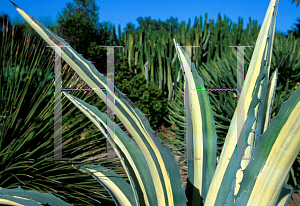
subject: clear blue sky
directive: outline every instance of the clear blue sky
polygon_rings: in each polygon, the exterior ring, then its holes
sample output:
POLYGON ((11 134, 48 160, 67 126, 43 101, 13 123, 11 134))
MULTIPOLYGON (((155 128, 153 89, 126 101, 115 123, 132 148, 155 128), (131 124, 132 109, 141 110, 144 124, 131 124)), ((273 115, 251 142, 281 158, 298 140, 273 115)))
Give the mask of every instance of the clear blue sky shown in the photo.
MULTIPOLYGON (((140 16, 144 18, 149 16, 153 19, 164 21, 172 16, 178 19, 179 24, 183 21, 187 22, 190 17, 192 26, 196 15, 199 20, 201 14, 204 22, 205 13, 208 13, 208 19, 214 19, 214 23, 218 16, 219 11, 223 20, 224 18, 224 13, 234 23, 238 23, 238 17, 242 17, 244 21, 243 23, 244 29, 249 22, 249 16, 254 20, 258 20, 258 24, 262 24, 268 6, 270 1, 266 0, 213 0, 197 0, 199 1, 191 0, 186 1, 172 0, 154 0, 150 1, 140 0, 95 0, 96 4, 99 8, 100 6, 99 13, 100 22, 108 21, 116 25, 116 33, 118 36, 118 24, 120 24, 123 33, 127 23, 131 22, 135 25, 135 29, 139 26, 136 20, 140 16)), ((62 13, 63 7, 65 9, 68 2, 73 3, 73 0, 11 0, 17 5, 26 12, 43 23, 46 22, 42 19, 49 18, 52 25, 56 24, 58 13, 62 13)), ((300 6, 298 6, 290 0, 280 0, 279 5, 276 24, 276 28, 278 31, 285 32, 293 27, 297 18, 300 18, 300 6)), ((25 21, 16 10, 14 6, 7 0, 1 0, 0 14, 3 15, 5 13, 9 15, 13 23, 16 18, 20 21, 25 21)))

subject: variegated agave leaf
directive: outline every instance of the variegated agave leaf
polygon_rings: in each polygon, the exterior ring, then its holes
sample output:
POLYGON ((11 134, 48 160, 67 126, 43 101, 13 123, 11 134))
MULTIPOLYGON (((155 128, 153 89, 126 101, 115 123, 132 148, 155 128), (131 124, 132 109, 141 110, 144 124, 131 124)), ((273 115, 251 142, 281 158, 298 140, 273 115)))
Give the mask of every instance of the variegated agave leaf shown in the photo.
POLYGON ((278 5, 278 0, 270 2, 256 45, 241 94, 244 99, 239 102, 229 129, 220 159, 212 178, 203 178, 203 171, 215 165, 214 161, 208 166, 204 164, 210 159, 215 157, 215 152, 211 153, 209 157, 205 156, 210 152, 203 152, 205 148, 213 150, 214 146, 206 143, 214 140, 214 134, 208 134, 208 132, 214 133, 214 127, 209 128, 206 124, 211 122, 210 106, 205 109, 208 98, 204 93, 201 80, 195 70, 195 66, 184 52, 174 40, 187 83, 186 88, 187 92, 185 105, 187 120, 193 120, 187 122, 187 145, 188 155, 192 154, 193 161, 188 166, 188 180, 193 183, 188 185, 187 192, 192 195, 192 204, 198 204, 200 196, 204 198, 205 205, 274 205, 288 172, 300 149, 299 126, 300 89, 296 91, 286 103, 289 108, 283 104, 277 120, 273 119, 272 124, 269 125, 270 110, 276 84, 277 69, 268 88, 270 66, 278 5), (236 155, 236 147, 237 141, 241 142, 242 152, 236 155), (257 121, 255 128, 256 140, 253 134, 252 125, 257 121), (253 156, 251 153, 255 145, 255 139, 257 144, 253 156), (246 113, 244 119, 239 116, 242 112, 246 113), (200 87, 202 91, 194 92, 196 87, 200 87), (251 158, 251 160, 242 160, 242 157, 251 158), (243 126, 237 127, 238 121, 243 126), (242 129, 245 124, 245 134, 242 129), (210 185, 207 193, 207 184, 210 185), (189 142, 193 142, 191 147, 189 142))
MULTIPOLYGON (((127 193, 135 196, 133 205, 139 205, 138 200, 143 205, 164 205, 185 204, 186 200, 184 192, 184 188, 178 164, 171 149, 166 145, 156 136, 154 131, 150 127, 149 122, 143 113, 121 92, 116 87, 114 92, 108 89, 106 77, 98 72, 91 62, 86 60, 74 50, 62 39, 56 35, 38 21, 26 13, 14 4, 17 10, 21 15, 38 34, 50 45, 61 46, 66 46, 61 48, 62 57, 74 70, 95 92, 103 101, 107 101, 107 105, 112 111, 114 106, 115 114, 121 121, 132 136, 143 155, 134 156, 130 156, 130 148, 124 143, 130 139, 127 135, 125 139, 118 138, 118 132, 114 138, 117 145, 114 149, 118 156, 119 156, 131 183, 132 194, 127 193), (148 171, 152 176, 144 177, 134 164, 133 158, 140 162, 146 161, 147 165, 141 168, 148 171), (134 172, 129 172, 130 170, 125 167, 125 162, 129 162, 134 172), (107 91, 115 100, 115 105, 107 96, 107 91), (135 189, 142 195, 137 198, 135 189), (155 186, 145 187, 146 184, 152 184, 155 186), (142 180, 138 176, 146 178, 142 180)), ((75 102, 76 98, 63 92, 76 106, 86 113, 89 118, 94 122, 103 134, 106 134, 101 125, 105 126, 99 119, 92 111, 92 106, 79 102, 75 102)), ((129 197, 125 191, 129 188, 111 189, 111 191, 120 202, 125 205, 129 197), (124 195, 116 195, 122 190, 124 195)))
MULTIPOLYGON (((268 84, 276 17, 278 6, 278 0, 271 0, 258 38, 241 94, 244 99, 239 102, 229 129, 219 163, 216 168, 216 132, 211 108, 207 94, 204 90, 196 91, 205 87, 203 81, 188 57, 174 40, 176 50, 186 78, 187 97, 185 102, 187 118, 188 177, 190 183, 187 187, 188 205, 235 205, 274 205, 281 190, 286 176, 300 149, 300 111, 300 91, 299 87, 287 102, 283 104, 277 118, 275 118, 269 126, 269 108, 271 107, 277 78, 273 78, 269 88, 268 84), (254 121, 257 121, 256 134, 260 135, 255 146, 255 137, 251 134, 254 121), (242 142, 242 152, 236 155, 236 141, 242 142), (245 126, 245 133, 237 126, 238 122, 245 126), (249 161, 241 161, 241 157, 249 157, 253 158, 249 161), (240 117, 241 112, 245 112, 245 119, 240 117), (241 183, 237 188, 237 177, 241 183), (251 151, 255 147, 255 152, 251 156, 251 151)), ((186 198, 178 165, 170 148, 165 146, 150 128, 148 120, 142 112, 132 104, 130 100, 116 88, 115 92, 108 89, 107 84, 108 79, 97 71, 95 67, 70 47, 62 47, 62 57, 89 86, 94 89, 97 95, 105 102, 108 92, 115 100, 115 105, 108 97, 107 104, 110 109, 115 108, 116 114, 133 137, 134 141, 124 134, 118 126, 114 137, 114 149, 121 161, 129 178, 131 186, 112 172, 100 166, 80 166, 80 170, 90 173, 107 188, 112 195, 117 205, 186 205, 186 198)), ((64 46, 69 46, 66 42, 51 32, 39 22, 15 5, 17 10, 29 24, 49 45, 64 46)), ((65 96, 93 121, 100 131, 104 134, 106 116, 90 105, 64 92, 65 96)), ((277 77, 277 70, 273 76, 277 77)), ((107 137, 112 144, 113 140, 107 137)))

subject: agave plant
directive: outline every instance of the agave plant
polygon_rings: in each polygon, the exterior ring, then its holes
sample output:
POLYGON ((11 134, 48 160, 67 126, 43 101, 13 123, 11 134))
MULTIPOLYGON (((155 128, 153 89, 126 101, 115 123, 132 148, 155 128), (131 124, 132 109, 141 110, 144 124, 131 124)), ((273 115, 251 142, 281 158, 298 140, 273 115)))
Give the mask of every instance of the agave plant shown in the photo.
MULTIPOLYGON (((300 187, 291 189, 283 183, 300 149, 300 89, 298 88, 282 106, 278 114, 270 125, 270 110, 276 86, 277 69, 273 74, 269 84, 269 72, 275 28, 275 23, 278 7, 278 0, 271 0, 261 29, 255 47, 241 95, 245 97, 243 101, 239 101, 232 120, 230 126, 218 164, 216 156, 217 144, 217 138, 212 111, 207 93, 204 89, 203 80, 198 73, 195 66, 174 39, 175 46, 185 75, 187 95, 185 106, 187 117, 187 139, 188 165, 188 183, 185 190, 177 162, 171 149, 160 140, 149 126, 149 122, 143 113, 122 93, 116 88, 112 92, 107 85, 110 80, 98 72, 91 62, 86 60, 70 47, 62 47, 62 57, 91 88, 105 88, 106 90, 95 90, 96 94, 104 101, 109 94, 115 98, 115 105, 109 98, 107 104, 110 109, 114 109, 117 116, 132 136, 133 140, 116 125, 114 139, 107 137, 119 158, 129 179, 130 184, 114 172, 101 165, 72 165, 77 169, 92 176, 108 190, 117 205, 193 205, 283 205, 290 199, 285 190, 293 192, 300 187), (243 109, 245 110, 245 119, 239 118, 240 122, 245 125, 245 133, 237 125, 237 116, 243 109), (235 154, 237 141, 242 141, 244 154, 235 154), (254 121, 256 125, 255 136, 251 129, 254 121), (251 160, 242 160, 242 157, 251 158, 251 160)), ((83 112, 99 129, 104 135, 106 126, 106 115, 94 107, 67 92, 63 92, 65 96, 83 112)), ((69 46, 65 41, 50 31, 38 21, 13 4, 21 15, 39 34, 49 45, 69 46)), ((18 196, 23 197, 19 192, 18 196)))
MULTIPOLYGON (((218 158, 220 156, 223 145, 236 107, 237 100, 236 92, 232 90, 224 90, 221 88, 237 88, 236 78, 237 80, 237 52, 232 49, 233 52, 226 54, 222 54, 221 59, 217 56, 216 60, 212 60, 208 63, 204 63, 197 71, 204 81, 204 85, 209 95, 209 98, 213 113, 218 137, 217 142, 218 146, 217 151, 218 158)), ((286 40, 284 40, 282 34, 277 32, 275 35, 272 60, 272 66, 271 71, 278 67, 278 76, 275 97, 274 95, 271 119, 278 114, 281 103, 287 100, 294 92, 298 88, 297 78, 299 78, 299 74, 300 65, 297 57, 300 53, 300 51, 297 46, 297 42, 290 34, 286 40), (292 76, 291 72, 295 73, 292 76), (287 80, 285 79, 291 79, 291 81, 287 80)), ((178 127, 179 128, 171 128, 171 132, 167 132, 174 136, 172 139, 165 135, 165 137, 169 139, 169 144, 175 152, 174 154, 180 156, 181 167, 184 169, 186 168, 186 159, 184 151, 185 147, 184 136, 185 123, 184 112, 184 91, 182 86, 182 89, 177 89, 174 102, 168 104, 169 110, 169 115, 165 118, 169 123, 178 127)), ((245 50, 245 72, 247 75, 247 72, 253 51, 252 47, 247 47, 245 50)), ((294 171, 297 167, 299 160, 292 165, 290 173, 293 180, 293 184, 297 186, 296 174, 295 176, 294 171)), ((255 45, 255 41, 250 40, 250 42, 246 45, 255 45)), ((296 158, 300 159, 300 152, 296 158)))

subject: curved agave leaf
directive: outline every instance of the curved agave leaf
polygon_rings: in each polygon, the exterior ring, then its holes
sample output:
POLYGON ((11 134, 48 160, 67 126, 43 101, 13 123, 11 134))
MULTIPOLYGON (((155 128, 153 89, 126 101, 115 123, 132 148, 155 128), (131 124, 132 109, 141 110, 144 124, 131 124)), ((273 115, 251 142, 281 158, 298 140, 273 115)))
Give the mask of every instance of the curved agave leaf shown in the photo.
POLYGON ((0 188, 0 205, 16 205, 20 206, 24 205, 29 206, 34 206, 43 204, 54 205, 65 206, 69 206, 71 205, 67 203, 52 194, 46 193, 42 193, 32 190, 25 190, 21 188, 9 189, 0 188))
POLYGON ((174 38, 174 43, 176 47, 180 61, 181 67, 184 71, 187 84, 188 95, 185 99, 186 114, 187 120, 186 136, 187 148, 188 181, 187 184, 186 192, 188 200, 192 201, 192 204, 201 202, 201 196, 204 200, 207 193, 214 173, 217 161, 216 157, 217 139, 212 110, 209 101, 208 95, 205 90, 203 80, 199 75, 195 67, 194 63, 192 63, 192 67, 189 66, 190 61, 187 55, 178 45, 174 38))
POLYGON ((93 176, 110 194, 115 202, 116 206, 127 205, 139 205, 135 199, 136 196, 135 196, 131 187, 121 176, 110 170, 100 165, 89 165, 85 166, 81 166, 77 169, 85 173, 86 172, 93 176))
MULTIPOLYGON (((154 186, 153 182, 151 180, 151 176, 149 168, 144 157, 134 141, 130 139, 126 133, 121 129, 119 125, 116 125, 115 132, 114 140, 112 140, 108 137, 107 137, 112 146, 114 141, 116 143, 115 152, 120 158, 122 164, 124 168, 129 168, 125 170, 129 178, 131 175, 133 180, 134 181, 130 180, 132 184, 133 181, 139 195, 142 205, 157 205, 157 203, 154 186), (124 161, 122 157, 126 158, 124 163, 124 161)), ((107 115, 101 112, 96 108, 77 98, 65 92, 64 91, 65 96, 81 110, 98 128, 105 136, 106 134, 105 129, 106 125, 106 121, 107 115)), ((123 203, 120 205, 128 205, 128 199, 133 198, 135 190, 129 187, 129 184, 122 179, 117 181, 124 182, 125 186, 119 188, 122 188, 122 192, 118 187, 110 188, 111 182, 102 182, 102 179, 100 179, 103 185, 108 188, 113 197, 119 197, 114 199, 116 204, 123 203), (120 193, 124 193, 122 198, 120 193)), ((130 201, 130 205, 140 205, 136 202, 130 201)), ((107 179, 111 179, 110 177, 106 175, 107 179)), ((115 178, 116 174, 111 177, 115 178)))
MULTIPOLYGON (((267 91, 265 89, 269 74, 269 66, 265 64, 267 59, 269 63, 271 59, 271 55, 273 40, 275 29, 275 23, 278 7, 278 1, 272 0, 269 5, 262 27, 259 34, 249 67, 241 95, 245 97, 244 101, 239 101, 232 120, 230 126, 216 170, 209 192, 207 199, 205 200, 208 205, 224 205, 228 196, 232 196, 233 190, 232 185, 235 185, 236 173, 241 168, 241 160, 242 156, 237 156, 235 153, 236 144, 239 139, 243 137, 242 128, 237 128, 237 122, 245 122, 245 137, 249 137, 255 117, 253 109, 257 104, 259 100, 255 96, 261 91, 267 91), (242 111, 245 111, 245 117, 246 121, 241 119, 237 120, 237 114, 241 114, 242 111), (235 160, 228 161, 228 158, 238 158, 235 160), (259 87, 262 82, 261 89, 259 92, 259 87), (237 129, 237 139, 235 133, 237 129)), ((247 148, 248 144, 252 145, 253 137, 250 137, 250 139, 246 138, 244 142, 245 148, 247 148)))
MULTIPOLYGON (((255 121, 251 128, 253 114, 253 110, 248 112, 249 117, 246 121, 246 126, 248 126, 245 132, 246 135, 249 134, 247 144, 248 142, 248 146, 245 151, 245 157, 252 157, 252 153, 254 149, 257 144, 261 134, 265 132, 270 123, 270 118, 271 114, 270 110, 272 107, 273 100, 275 92, 278 73, 278 69, 276 69, 272 76, 267 89, 263 91, 260 97, 261 99, 257 105, 255 98, 251 103, 250 108, 255 108, 255 116, 258 116, 255 121), (259 103, 259 111, 257 108, 259 103), (258 121, 257 126, 255 125, 258 121), (251 131, 256 130, 252 133, 251 131)), ((236 175, 236 179, 234 195, 238 193, 240 185, 239 184, 243 177, 243 169, 247 167, 249 160, 245 160, 241 162, 241 167, 238 171, 236 175)), ((266 86, 267 80, 262 80, 261 86, 262 85, 266 86)), ((256 87, 255 94, 260 93, 261 87, 257 93, 258 86, 256 87)), ((232 192, 231 192, 229 196, 232 196, 232 192)))
MULTIPOLYGON (((70 47, 63 47, 61 53, 62 53, 62 57, 91 88, 96 89, 95 92, 103 101, 106 101, 107 93, 108 91, 115 100, 116 115, 133 137, 144 156, 149 166, 152 179, 155 189, 158 204, 163 206, 168 205, 185 205, 186 203, 183 184, 178 164, 171 149, 167 146, 156 136, 154 131, 150 128, 148 119, 145 116, 139 109, 135 107, 129 99, 116 88, 115 93, 107 88, 107 78, 98 72, 92 64, 81 56, 74 50, 70 47), (107 92, 102 91, 104 88, 107 92), (121 100, 122 98, 126 100, 121 100)), ((26 13, 14 4, 17 10, 21 15, 38 34, 50 45, 65 46, 69 46, 65 41, 56 35, 35 19, 26 13)), ((108 99, 107 104, 111 110, 114 104, 114 103, 108 99)))
MULTIPOLYGON (((255 107, 259 101, 262 105, 260 109, 259 123, 256 130, 260 135, 265 122, 268 122, 269 113, 265 110, 271 105, 270 97, 272 97, 274 92, 275 86, 274 87, 275 78, 267 91, 269 67, 269 62, 271 62, 271 56, 269 51, 272 51, 272 47, 275 28, 275 19, 279 2, 271 1, 257 42, 247 75, 245 84, 242 91, 242 95, 246 94, 245 104, 240 101, 226 139, 219 163, 205 201, 205 205, 224 205, 226 204, 233 205, 235 200, 233 193, 235 185, 236 174, 241 164, 241 160, 228 161, 227 158, 235 156, 234 152, 235 146, 233 131, 238 130, 238 137, 241 138, 241 128, 236 128, 236 118, 237 112, 241 112, 242 106, 245 107, 247 113, 245 125, 246 129, 246 136, 250 134, 253 123, 255 119, 255 107), (264 97, 261 101, 255 96, 264 97), (266 96, 266 91, 270 92, 266 96)), ((245 171, 250 171, 250 168, 259 168, 254 172, 244 173, 244 177, 238 195, 236 205, 261 205, 274 204, 277 196, 279 195, 279 187, 275 187, 275 183, 283 183, 288 172, 299 151, 300 143, 296 136, 299 127, 296 121, 299 115, 299 89, 289 102, 289 110, 285 107, 282 113, 288 115, 281 118, 281 122, 275 126, 270 127, 258 141, 259 143, 256 150, 255 158, 250 161, 251 166, 247 167, 245 171), (270 173, 275 173, 278 167, 270 167, 279 162, 273 153, 275 150, 285 153, 288 147, 284 146, 283 152, 281 148, 284 143, 279 141, 285 138, 289 141, 285 142, 290 145, 289 154, 283 162, 284 166, 279 165, 280 170, 275 176, 275 180, 266 183, 262 181, 265 178, 270 177, 270 173), (293 125, 292 129, 281 129, 284 131, 290 131, 280 135, 277 139, 279 143, 274 144, 279 131, 275 132, 274 129, 283 128, 283 126, 293 125), (268 187, 268 190, 272 190, 267 195, 259 189, 272 182, 273 187, 268 187), (263 168, 268 158, 267 166, 261 174, 259 169, 263 168), (259 178, 260 181, 255 181, 257 174, 264 177, 259 178), (274 145, 274 151, 269 149, 274 145), (291 121, 286 121, 289 116, 291 121), (239 197, 242 193, 244 197, 239 197), (254 182, 256 187, 253 188, 254 182), (262 141, 267 141, 267 144, 262 141)), ((189 71, 188 58, 184 56, 182 50, 177 49, 181 57, 180 59, 185 71, 189 71)), ((189 78, 190 74, 187 74, 189 83, 194 81, 189 78)), ((201 143, 197 150, 203 150, 201 143)), ((244 143, 245 147, 249 146, 246 141, 244 143)), ((193 131, 197 131, 198 128, 193 127, 193 131)), ((189 89, 190 97, 192 92, 190 87, 189 89)), ((239 122, 244 120, 239 118, 239 122)), ((187 132, 187 142, 189 137, 187 132)), ((237 157, 242 159, 242 156, 237 157)), ((200 115, 196 113, 197 117, 200 115)))
MULTIPOLYGON (((53 105, 54 101, 53 90, 53 64, 51 50, 45 50, 45 44, 39 40, 38 42, 32 42, 30 34, 26 36, 26 40, 23 44, 21 41, 22 47, 14 43, 17 38, 12 38, 15 30, 11 31, 3 31, 3 40, 1 50, 0 61, 2 65, 0 68, 0 73, 17 74, 17 76, 13 75, 8 75, 0 80, 0 99, 4 100, 0 105, 0 111, 4 113, 7 118, 0 118, 0 148, 1 164, 0 177, 1 187, 8 189, 15 188, 25 185, 26 190, 34 190, 40 192, 50 192, 55 191, 54 195, 59 195, 63 197, 66 202, 78 205, 95 205, 95 199, 100 200, 102 204, 114 203, 107 191, 93 178, 76 170, 66 163, 44 160, 48 157, 53 157, 53 129, 54 125, 53 116, 53 105)), ((88 118, 82 113, 64 97, 62 100, 63 116, 62 122, 63 130, 63 136, 62 141, 64 157, 73 157, 77 160, 85 160, 94 155, 93 153, 106 149, 104 143, 106 138, 102 136, 93 137, 85 135, 84 139, 78 140, 77 138, 82 136, 84 128, 89 130, 92 125, 88 118)), ((75 73, 62 62, 64 66, 62 69, 63 87, 68 88, 75 73)), ((99 102, 100 98, 93 94, 84 95, 87 92, 80 92, 72 91, 72 94, 86 101, 99 102)), ((107 167, 111 167, 120 165, 119 163, 98 159, 92 163, 100 163, 107 167)), ((96 106, 103 111, 106 109, 106 105, 102 102, 96 106)), ((124 173, 123 168, 117 168, 115 171, 119 173, 124 173)), ((95 131, 89 131, 90 134, 95 134, 95 131)), ((80 87, 80 84, 76 84, 75 88, 80 87)))
POLYGON ((253 158, 249 163, 243 174, 244 176, 240 185, 240 189, 237 195, 236 205, 246 205, 251 203, 253 205, 274 205, 283 185, 287 175, 296 157, 300 150, 300 120, 299 122, 300 114, 300 89, 298 88, 292 96, 287 101, 283 103, 278 115, 273 119, 271 124, 258 140, 257 147, 254 151, 253 158))

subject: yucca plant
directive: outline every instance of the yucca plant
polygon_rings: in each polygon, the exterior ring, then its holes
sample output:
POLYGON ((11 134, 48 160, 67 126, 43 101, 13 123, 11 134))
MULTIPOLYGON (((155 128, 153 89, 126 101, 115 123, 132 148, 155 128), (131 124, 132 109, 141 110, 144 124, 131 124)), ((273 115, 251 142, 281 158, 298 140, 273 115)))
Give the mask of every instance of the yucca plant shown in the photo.
MULTIPOLYGON (((53 193, 42 196, 42 202, 48 200, 48 196, 58 196, 76 205, 94 205, 100 202, 107 205, 113 203, 107 191, 93 178, 73 168, 70 162, 77 161, 90 162, 97 152, 104 156, 106 148, 106 138, 97 131, 92 131, 92 122, 64 97, 63 101, 62 140, 63 145, 62 152, 64 158, 74 158, 69 161, 64 162, 44 160, 53 157, 54 150, 53 144, 54 128, 53 114, 54 106, 54 90, 53 79, 54 75, 53 52, 39 39, 32 40, 30 33, 25 34, 23 39, 15 38, 16 28, 10 28, 3 23, 3 30, 1 34, 0 67, 0 187, 5 188, 0 190, 1 195, 7 195, 6 191, 16 191, 16 195, 21 191, 25 196, 33 194, 29 190, 35 190, 34 195, 38 192, 53 193), (17 190, 11 188, 22 187, 17 190), (84 135, 86 128, 88 133, 84 135), (85 136, 85 140, 80 138, 85 136)), ((76 82, 71 83, 76 74, 62 61, 62 67, 63 88, 80 88, 85 86, 76 82)), ((91 91, 72 91, 72 94, 89 102, 96 103, 99 110, 104 111, 106 107, 102 100, 91 91)), ((117 159, 101 159, 99 157, 95 160, 113 167, 120 165, 117 159)), ((3 199, 15 198, 6 196, 2 198, 0 205, 7 203, 3 199)), ((26 205, 30 205, 31 200, 20 200, 26 205)), ((120 167, 114 171, 121 174, 124 170, 120 167)), ((57 202, 51 205, 65 205, 57 202)), ((34 200, 39 201, 35 196, 34 200)))
MULTIPOLYGON (((288 201, 289 195, 286 195, 286 190, 293 192, 300 186, 292 190, 284 184, 286 176, 300 149, 300 120, 300 89, 298 88, 282 106, 279 112, 270 125, 270 109, 276 86, 277 69, 273 74, 269 84, 269 73, 272 47, 273 43, 278 5, 278 0, 271 0, 261 29, 259 34, 243 88, 244 101, 239 101, 227 135, 218 165, 216 155, 217 139, 211 106, 202 80, 193 64, 174 39, 175 44, 182 68, 185 73, 187 95, 185 107, 187 116, 187 142, 188 160, 188 183, 185 191, 176 159, 170 148, 160 140, 149 126, 149 122, 143 113, 123 94, 115 87, 115 92, 108 89, 107 83, 108 79, 97 71, 95 67, 70 47, 62 47, 62 57, 91 88, 106 88, 106 90, 95 90, 96 94, 104 101, 109 93, 115 98, 115 105, 109 98, 107 105, 112 109, 131 134, 134 140, 130 139, 117 125, 113 140, 107 136, 120 160, 129 178, 130 185, 113 171, 108 169, 101 165, 72 165, 76 168, 91 175, 109 191, 117 205, 193 205, 283 205, 288 201), (245 125, 245 134, 237 125, 237 115, 241 113, 242 108, 246 111, 245 119, 239 118, 239 122, 245 125), (235 148, 237 139, 243 142, 243 150, 245 154, 236 155, 235 148), (256 131, 257 139, 252 136, 251 126, 257 121, 256 131), (240 160, 243 156, 252 160, 240 160), (252 156, 251 149, 255 149, 252 156), (244 136, 248 138, 243 141, 244 136), (202 89, 197 91, 197 87, 202 89)), ((64 91, 65 96, 83 112, 99 129, 105 135, 106 115, 94 107, 64 91)), ((39 34, 49 45, 69 46, 65 41, 50 31, 38 21, 13 4, 21 15, 39 34)))

